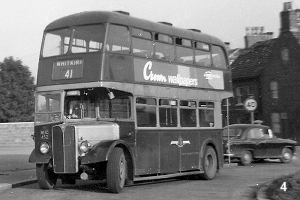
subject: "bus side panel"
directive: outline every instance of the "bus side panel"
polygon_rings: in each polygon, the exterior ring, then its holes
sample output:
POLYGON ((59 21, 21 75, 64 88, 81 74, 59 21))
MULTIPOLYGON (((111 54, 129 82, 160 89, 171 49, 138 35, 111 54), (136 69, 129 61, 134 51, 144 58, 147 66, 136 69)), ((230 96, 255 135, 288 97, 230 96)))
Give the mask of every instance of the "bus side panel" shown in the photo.
MULTIPOLYGON (((215 148, 218 160, 218 168, 222 167, 223 165, 224 158, 223 157, 223 143, 222 130, 218 130, 215 129, 211 130, 203 130, 200 135, 200 140, 199 142, 201 146, 200 154, 201 152, 201 159, 204 155, 205 151, 205 147, 208 145, 213 145, 214 149, 215 148)), ((202 167, 202 163, 201 164, 200 166, 202 167)), ((200 161, 202 162, 202 160, 200 161)))
POLYGON ((176 173, 180 171, 180 149, 181 151, 180 142, 180 132, 177 130, 167 130, 160 133, 160 172, 163 173, 176 173))
POLYGON ((200 146, 201 144, 200 139, 201 131, 199 134, 199 130, 189 130, 182 132, 181 137, 183 141, 183 146, 181 149, 181 165, 180 167, 181 171, 186 171, 200 169, 199 163, 200 164, 199 160, 200 156, 199 157, 200 151, 200 146))
POLYGON ((210 145, 215 148, 218 158, 218 168, 223 165, 222 138, 222 134, 221 130, 205 129, 200 130, 198 129, 185 129, 177 130, 173 129, 147 130, 138 129, 136 136, 136 175, 149 174, 154 174, 158 173, 165 174, 182 172, 187 171, 202 170, 202 160, 206 145, 210 145))
POLYGON ((104 80, 107 81, 114 81, 127 82, 131 83, 134 82, 134 76, 133 65, 134 65, 133 61, 133 57, 126 55, 115 54, 111 54, 107 53, 105 56, 104 75, 104 80))
POLYGON ((156 132, 152 130, 137 130, 136 133, 136 170, 135 174, 137 175, 148 174, 152 174, 159 173, 159 159, 160 161, 159 154, 160 156, 159 149, 159 134, 156 132))

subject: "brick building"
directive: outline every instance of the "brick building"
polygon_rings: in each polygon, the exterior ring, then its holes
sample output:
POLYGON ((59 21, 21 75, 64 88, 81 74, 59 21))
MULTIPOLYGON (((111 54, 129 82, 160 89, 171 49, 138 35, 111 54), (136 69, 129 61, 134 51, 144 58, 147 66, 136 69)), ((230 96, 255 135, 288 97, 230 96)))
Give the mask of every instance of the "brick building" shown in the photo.
MULTIPOLYGON (((250 113, 244 109, 243 104, 247 98, 252 97, 258 102, 258 107, 254 112, 254 118, 263 121, 263 124, 271 126, 275 134, 279 137, 296 139, 300 144, 300 9, 292 10, 290 3, 285 3, 283 11, 280 13, 281 19, 281 28, 278 38, 264 40, 260 38, 258 42, 247 48, 240 51, 239 56, 231 63, 232 73, 232 81, 234 93, 234 97, 229 100, 229 123, 251 123, 250 113)), ((223 111, 223 115, 226 116, 226 107, 224 102, 223 111)), ((224 119, 224 124, 228 121, 224 119)), ((271 35, 268 32, 267 36, 271 35)))

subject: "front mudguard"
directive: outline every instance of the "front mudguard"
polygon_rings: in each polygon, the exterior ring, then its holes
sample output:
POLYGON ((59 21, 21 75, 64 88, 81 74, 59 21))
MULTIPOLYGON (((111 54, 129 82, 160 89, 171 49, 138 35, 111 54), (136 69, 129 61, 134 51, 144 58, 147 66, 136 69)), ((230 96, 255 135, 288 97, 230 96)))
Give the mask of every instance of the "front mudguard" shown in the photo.
POLYGON ((39 164, 48 163, 50 162, 51 156, 49 155, 37 156, 36 151, 35 153, 35 149, 34 148, 29 157, 29 162, 31 163, 35 163, 39 164))
POLYGON ((123 152, 128 153, 131 158, 132 159, 133 159, 133 155, 131 150, 127 143, 121 140, 112 140, 114 141, 108 140, 110 141, 102 141, 92 147, 91 151, 84 156, 81 157, 81 164, 88 164, 100 162, 108 160, 112 151, 116 146, 120 147, 125 151, 123 152))
POLYGON ((90 152, 84 156, 81 157, 81 165, 96 163, 106 161, 108 161, 114 148, 118 147, 122 148, 125 154, 126 159, 128 168, 128 177, 127 184, 131 183, 132 182, 134 178, 135 164, 135 160, 132 152, 130 148, 127 143, 121 140, 115 140, 113 141, 103 141, 93 146, 90 152))

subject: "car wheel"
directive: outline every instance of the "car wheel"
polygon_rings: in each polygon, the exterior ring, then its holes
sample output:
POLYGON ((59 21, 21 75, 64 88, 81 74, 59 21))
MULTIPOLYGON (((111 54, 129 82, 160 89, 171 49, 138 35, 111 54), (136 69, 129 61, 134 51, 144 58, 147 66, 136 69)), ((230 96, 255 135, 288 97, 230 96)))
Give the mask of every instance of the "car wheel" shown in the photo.
POLYGON ((240 163, 244 166, 247 166, 251 164, 252 162, 252 153, 249 151, 243 151, 240 159, 240 163))
POLYGON ((124 153, 122 149, 117 147, 113 150, 111 155, 108 161, 107 166, 107 186, 109 191, 113 193, 120 193, 122 190, 125 184, 125 180, 127 176, 127 165, 124 153))
POLYGON ((202 163, 202 165, 204 173, 197 175, 198 179, 202 179, 209 180, 213 179, 217 171, 217 156, 215 150, 211 146, 207 146, 205 152, 202 163))
POLYGON ((287 148, 283 148, 281 158, 280 157, 281 162, 286 163, 288 163, 292 161, 293 154, 291 149, 287 148))
POLYGON ((52 171, 54 170, 49 168, 49 164, 36 164, 36 174, 38 182, 39 187, 42 189, 53 189, 55 186, 57 181, 57 177, 55 173, 52 171))

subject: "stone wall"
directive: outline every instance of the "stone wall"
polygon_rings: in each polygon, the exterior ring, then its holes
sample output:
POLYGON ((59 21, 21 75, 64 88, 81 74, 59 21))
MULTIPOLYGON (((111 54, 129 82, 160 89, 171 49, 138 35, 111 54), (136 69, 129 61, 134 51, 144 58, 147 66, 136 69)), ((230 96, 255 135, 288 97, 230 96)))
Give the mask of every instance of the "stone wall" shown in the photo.
POLYGON ((33 136, 34 130, 34 123, 32 122, 19 122, 17 123, 0 123, 0 138, 1 136, 0 143, 0 151, 10 149, 14 150, 18 149, 22 150, 23 149, 27 149, 29 150, 34 148, 34 142, 31 137, 32 134, 33 136))

